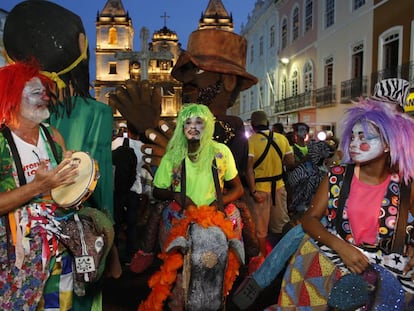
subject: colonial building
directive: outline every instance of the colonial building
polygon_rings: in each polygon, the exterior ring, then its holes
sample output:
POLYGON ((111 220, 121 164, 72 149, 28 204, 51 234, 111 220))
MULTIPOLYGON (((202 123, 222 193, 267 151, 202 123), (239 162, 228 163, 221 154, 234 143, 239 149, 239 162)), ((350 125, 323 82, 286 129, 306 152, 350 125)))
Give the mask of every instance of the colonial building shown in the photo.
POLYGON ((116 53, 126 51, 133 51, 133 44, 134 30, 132 25, 132 21, 124 7, 121 0, 108 0, 103 9, 97 16, 96 25, 96 78, 94 82, 94 89, 96 99, 104 103, 108 103, 108 96, 115 88, 124 84, 125 80, 130 79, 129 66, 130 68, 129 60, 121 60, 116 58, 116 53))
MULTIPOLYGON (((371 81, 371 91, 375 81, 395 77, 402 78, 410 82, 412 92, 414 87, 414 2, 411 0, 396 0, 386 1, 374 0, 374 18, 373 25, 372 58, 368 60, 372 68, 371 81)), ((412 114, 414 113, 414 91, 409 96, 406 111, 412 114)))
POLYGON ((201 17, 199 21, 198 29, 218 28, 230 31, 234 30, 233 20, 232 15, 229 15, 223 4, 221 0, 210 0, 204 14, 202 13, 201 17))
POLYGON ((370 59, 374 53, 372 45, 373 41, 373 18, 374 8, 372 0, 354 0, 349 2, 337 1, 324 1, 317 11, 318 19, 318 34, 316 42, 318 56, 316 65, 317 71, 315 76, 316 86, 315 92, 317 113, 316 118, 319 123, 330 123, 340 131, 340 122, 346 109, 359 97, 365 97, 370 95, 369 84, 375 84, 377 81, 370 81, 369 77, 372 70, 370 59))
MULTIPOLYGON (((151 85, 161 87, 162 94, 161 113, 161 117, 166 118, 174 118, 181 106, 181 84, 171 76, 171 71, 179 56, 181 49, 177 34, 166 26, 166 22, 164 22, 164 27, 154 33, 150 43, 149 38, 149 30, 143 26, 140 32, 141 46, 141 50, 132 52, 128 51, 118 52, 116 55, 117 59, 128 60, 130 65, 130 78, 139 81, 148 80, 151 85)), ((164 18, 167 17, 165 12, 164 18)))
POLYGON ((241 27, 241 33, 248 41, 247 49, 246 70, 250 73, 256 76, 259 80, 257 84, 246 90, 240 93, 239 106, 240 112, 237 112, 232 109, 232 114, 239 114, 243 120, 248 120, 252 112, 259 109, 266 111, 270 118, 269 122, 273 123, 274 119, 274 104, 278 97, 277 85, 279 85, 277 74, 278 62, 277 54, 278 48, 278 40, 277 31, 279 23, 276 7, 273 1, 268 0, 264 1, 257 1, 253 10, 252 14, 248 16, 247 23, 241 27))
MULTIPOLYGON (((329 129, 340 133, 339 125, 345 109, 361 96, 369 96, 376 82, 385 78, 397 77, 407 79, 414 87, 414 26, 414 2, 409 0, 355 0, 349 1, 327 0, 322 1, 308 0, 257 0, 254 10, 247 23, 242 29, 242 33, 248 40, 250 49, 247 58, 248 70, 260 78, 258 85, 241 93, 240 112, 243 119, 247 120, 253 110, 262 109, 269 113, 271 121, 284 123, 287 128, 294 122, 306 122, 316 131, 329 129), (271 20, 275 25, 275 41, 277 46, 270 56, 266 55, 270 34, 271 20), (275 80, 274 97, 268 96, 271 91, 266 85, 272 75, 275 80), (276 59, 274 73, 266 60, 272 59, 276 59), (273 16, 268 15, 268 10, 272 10, 273 16), (266 68, 265 72, 257 67, 266 68)), ((411 100, 414 107, 414 93, 411 100)))
MULTIPOLYGON (((147 80, 153 85, 161 86, 162 92, 162 105, 161 118, 175 118, 182 104, 182 93, 181 84, 171 76, 171 71, 181 53, 181 46, 177 34, 167 27, 167 13, 163 13, 164 26, 153 34, 150 41, 148 28, 142 27, 139 33, 141 44, 141 51, 134 51, 132 46, 134 33, 132 22, 124 8, 121 0, 108 0, 102 12, 98 13, 96 25, 97 32, 96 51, 96 66, 95 97, 104 103, 108 103, 108 96, 116 87, 124 84, 126 79, 134 79, 138 81, 147 80)), ((215 28, 221 28, 233 32, 233 20, 225 8, 221 0, 210 0, 205 11, 199 21, 198 29, 215 28)), ((121 117, 118 112, 114 111, 115 117, 121 117)))

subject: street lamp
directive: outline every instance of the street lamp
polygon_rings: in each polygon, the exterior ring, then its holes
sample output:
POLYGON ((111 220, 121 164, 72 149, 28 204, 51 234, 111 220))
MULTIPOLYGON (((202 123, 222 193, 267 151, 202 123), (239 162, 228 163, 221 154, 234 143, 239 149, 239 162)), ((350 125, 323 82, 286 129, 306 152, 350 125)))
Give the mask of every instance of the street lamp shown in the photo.
POLYGON ((285 57, 284 57, 280 59, 280 62, 285 65, 287 65, 289 62, 290 61, 289 58, 285 57))

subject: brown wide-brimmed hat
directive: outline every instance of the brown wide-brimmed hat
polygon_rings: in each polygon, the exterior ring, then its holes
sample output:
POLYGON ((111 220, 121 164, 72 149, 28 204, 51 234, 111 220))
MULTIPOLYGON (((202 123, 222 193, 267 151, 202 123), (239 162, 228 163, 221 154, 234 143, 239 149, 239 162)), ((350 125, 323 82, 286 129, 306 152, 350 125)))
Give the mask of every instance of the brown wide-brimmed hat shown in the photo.
POLYGON ((258 79, 254 76, 250 74, 245 70, 246 62, 246 58, 247 42, 245 38, 230 31, 217 29, 205 29, 193 31, 190 35, 187 46, 187 50, 181 53, 177 62, 173 68, 171 73, 173 77, 179 81, 183 81, 187 64, 191 62, 197 67, 206 71, 236 75, 240 77, 242 81, 241 86, 241 90, 247 89, 257 83, 258 79))

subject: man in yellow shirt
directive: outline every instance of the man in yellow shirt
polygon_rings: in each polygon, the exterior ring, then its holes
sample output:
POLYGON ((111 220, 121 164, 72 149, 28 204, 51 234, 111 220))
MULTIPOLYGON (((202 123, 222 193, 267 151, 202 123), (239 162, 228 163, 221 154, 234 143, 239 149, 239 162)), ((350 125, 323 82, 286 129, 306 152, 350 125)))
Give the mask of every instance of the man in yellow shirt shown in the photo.
POLYGON ((294 158, 292 149, 286 137, 278 133, 274 133, 269 130, 269 122, 265 111, 255 111, 251 116, 251 123, 252 127, 255 132, 248 140, 248 148, 247 181, 250 193, 254 201, 252 205, 256 223, 256 234, 259 241, 261 255, 266 256, 266 241, 268 234, 269 223, 271 223, 274 231, 273 233, 280 234, 284 226, 289 220, 287 209, 287 196, 284 182, 282 178, 283 170, 283 165, 290 167, 294 167, 294 158))

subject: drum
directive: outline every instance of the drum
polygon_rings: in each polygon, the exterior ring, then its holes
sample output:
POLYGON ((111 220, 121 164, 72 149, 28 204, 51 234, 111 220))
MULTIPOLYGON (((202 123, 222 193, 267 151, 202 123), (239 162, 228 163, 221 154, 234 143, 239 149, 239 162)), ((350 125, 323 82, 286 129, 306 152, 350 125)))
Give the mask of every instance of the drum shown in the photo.
POLYGON ((88 153, 79 151, 72 154, 71 161, 68 165, 72 165, 74 164, 78 165, 78 171, 79 173, 73 184, 60 186, 51 190, 51 196, 58 206, 65 208, 76 208, 88 199, 95 189, 99 176, 99 169, 97 161, 90 157, 88 153))

